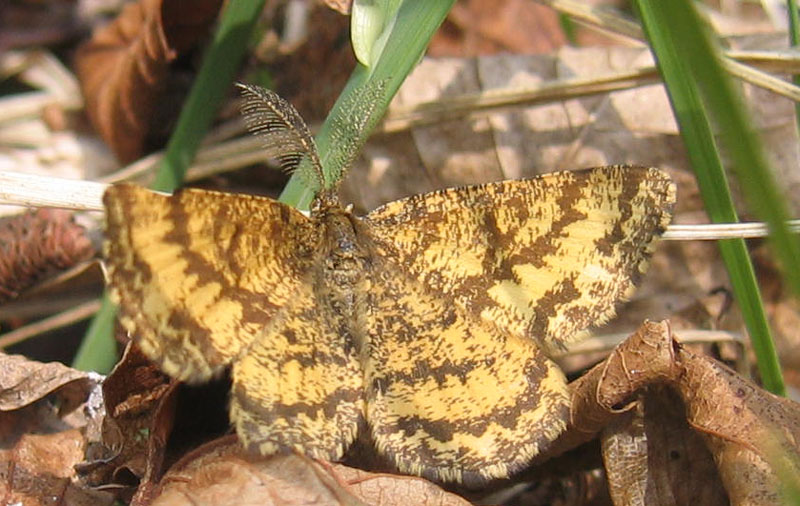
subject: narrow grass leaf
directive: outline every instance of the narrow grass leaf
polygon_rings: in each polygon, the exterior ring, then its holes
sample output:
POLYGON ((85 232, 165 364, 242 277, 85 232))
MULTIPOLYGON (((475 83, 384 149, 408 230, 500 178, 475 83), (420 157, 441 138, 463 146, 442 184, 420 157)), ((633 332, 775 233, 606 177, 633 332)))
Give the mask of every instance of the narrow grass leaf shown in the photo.
MULTIPOLYGON (((787 218, 785 208, 773 182, 758 140, 751 130, 742 105, 722 68, 706 26, 690 1, 636 0, 644 27, 668 91, 672 105, 709 217, 716 223, 738 221, 712 128, 712 120, 744 190, 749 193, 749 202, 758 215, 768 222, 785 269, 796 272, 797 258, 790 243, 794 241, 782 222, 787 218)), ((753 346, 764 386, 770 391, 783 395, 785 390, 780 368, 752 266, 743 239, 719 241, 721 254, 728 270, 734 294, 740 306, 753 346)))

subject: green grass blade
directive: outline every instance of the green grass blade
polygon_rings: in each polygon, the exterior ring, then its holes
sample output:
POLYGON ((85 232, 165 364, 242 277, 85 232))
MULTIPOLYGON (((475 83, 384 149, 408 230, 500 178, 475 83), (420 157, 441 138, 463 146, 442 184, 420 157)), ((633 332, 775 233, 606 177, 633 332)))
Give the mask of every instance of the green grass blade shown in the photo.
MULTIPOLYGON (((165 156, 158 170, 153 188, 157 190, 171 191, 182 183, 183 177, 215 115, 220 104, 232 82, 247 47, 247 43, 264 4, 264 0, 228 2, 213 40, 206 53, 194 84, 180 114, 176 128, 167 146, 165 156)), ((75 369, 108 372, 116 360, 113 332, 115 308, 104 295, 102 307, 93 320, 73 362, 75 369)))
MULTIPOLYGON (((796 0, 787 0, 787 6, 789 18, 789 25, 790 45, 793 47, 800 45, 800 13, 799 15, 796 0)), ((795 103, 795 120, 800 128, 800 103, 795 103)), ((792 76, 793 83, 796 85, 800 85, 800 75, 796 74, 792 76)))
POLYGON ((113 331, 116 312, 116 308, 105 293, 102 299, 101 307, 95 315, 79 347, 73 360, 72 367, 85 371, 96 371, 102 373, 106 373, 112 369, 117 359, 116 343, 113 338, 113 331))
POLYGON ((570 16, 562 12, 558 12, 558 18, 559 24, 569 44, 573 46, 578 46, 577 31, 578 28, 577 25, 570 16))
POLYGON ((183 178, 216 114, 219 106, 229 89, 243 57, 250 37, 264 4, 264 0, 228 2, 222 16, 220 25, 204 58, 196 80, 183 107, 175 129, 167 145, 164 158, 160 165, 152 188, 161 191, 171 191, 181 185, 183 178))
MULTIPOLYGON (((800 270, 796 269, 798 254, 797 245, 783 223, 787 217, 783 202, 771 177, 765 157, 732 85, 725 74, 705 25, 689 1, 636 0, 647 36, 659 65, 709 216, 713 222, 733 222, 738 221, 711 126, 713 121, 719 132, 719 137, 752 207, 760 217, 769 223, 774 245, 782 261, 787 279, 796 278, 800 270)), ((752 266, 743 240, 726 240, 719 243, 721 254, 728 270, 735 297, 739 303, 757 359, 764 387, 783 396, 785 389, 780 368, 752 266)), ((800 278, 791 281, 800 287, 800 278)))
MULTIPOLYGON (((386 37, 381 53, 369 68, 359 64, 317 135, 316 140, 327 181, 334 181, 341 177, 331 162, 343 158, 342 149, 351 149, 353 145, 361 146, 378 120, 384 113, 397 90, 422 56, 431 38, 446 16, 454 0, 444 0, 433 2, 422 2, 415 0, 405 0, 398 10, 393 23, 387 23, 391 31, 386 37), (361 133, 360 138, 345 146, 337 146, 334 141, 336 136, 336 125, 341 123, 348 113, 348 109, 353 103, 353 96, 366 87, 379 87, 384 91, 376 104, 371 104, 370 109, 374 119, 361 133)), ((281 201, 307 210, 314 196, 310 192, 295 173, 280 197, 281 201)))

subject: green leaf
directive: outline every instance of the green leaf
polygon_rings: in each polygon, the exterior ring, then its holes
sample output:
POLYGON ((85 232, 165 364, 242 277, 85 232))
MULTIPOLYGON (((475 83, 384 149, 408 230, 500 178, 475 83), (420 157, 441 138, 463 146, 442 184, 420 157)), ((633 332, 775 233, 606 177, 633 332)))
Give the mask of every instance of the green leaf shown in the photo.
POLYGON ((354 52, 358 61, 366 67, 372 66, 373 62, 378 60, 382 52, 389 34, 391 33, 396 18, 397 12, 401 4, 401 0, 354 0, 351 12, 351 38, 354 52))

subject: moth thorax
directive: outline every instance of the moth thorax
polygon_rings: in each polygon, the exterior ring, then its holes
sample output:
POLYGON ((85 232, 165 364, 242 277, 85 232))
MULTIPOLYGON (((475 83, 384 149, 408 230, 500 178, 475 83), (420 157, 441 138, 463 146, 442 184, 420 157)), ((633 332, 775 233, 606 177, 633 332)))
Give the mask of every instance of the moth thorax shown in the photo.
POLYGON ((330 210, 323 218, 326 235, 326 254, 322 264, 324 281, 332 298, 343 311, 350 312, 355 302, 353 294, 357 291, 358 285, 364 278, 367 271, 367 255, 358 240, 352 215, 341 209, 330 210))

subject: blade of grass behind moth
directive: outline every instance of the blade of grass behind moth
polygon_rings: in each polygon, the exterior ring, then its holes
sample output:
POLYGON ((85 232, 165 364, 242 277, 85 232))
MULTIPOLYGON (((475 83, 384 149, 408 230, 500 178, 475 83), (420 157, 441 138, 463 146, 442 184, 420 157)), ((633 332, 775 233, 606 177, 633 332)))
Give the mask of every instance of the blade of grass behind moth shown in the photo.
MULTIPOLYGON (((182 109, 175 129, 168 143, 164 157, 158 169, 153 189, 169 192, 181 184, 183 177, 214 117, 218 107, 232 81, 245 50, 253 28, 263 7, 264 0, 228 2, 221 15, 220 24, 206 53, 196 79, 182 109)), ((73 367, 80 370, 104 372, 109 371, 116 361, 113 330, 115 307, 104 294, 101 309, 94 318, 73 361, 73 367)))
POLYGON ((223 12, 220 25, 203 60, 195 82, 192 87, 180 114, 175 130, 169 140, 164 157, 159 167, 152 188, 159 191, 172 191, 182 183, 184 176, 215 116, 218 108, 231 84, 246 49, 248 41, 264 4, 264 0, 242 2, 229 2, 223 12))
POLYGON ((577 26, 574 20, 568 15, 562 12, 558 12, 558 18, 559 24, 564 35, 570 45, 575 46, 579 46, 577 35, 577 26))
MULTIPOLYGON (((724 147, 729 154, 744 191, 749 192, 749 202, 761 217, 770 223, 770 229, 787 277, 796 277, 797 271, 790 273, 791 264, 788 260, 794 257, 791 237, 781 222, 785 221, 786 213, 755 136, 750 130, 741 105, 713 52, 713 47, 705 26, 690 1, 637 0, 636 5, 668 91, 673 109, 710 219, 714 222, 738 222, 709 118, 714 119, 724 147)), ((784 395, 786 390, 752 266, 743 239, 719 241, 719 247, 728 271, 734 294, 740 306, 751 340, 764 386, 771 392, 784 395)))
MULTIPOLYGON (((405 0, 397 11, 393 23, 386 23, 387 29, 391 31, 385 39, 385 43, 379 56, 373 58, 373 66, 358 65, 317 135, 316 141, 328 185, 334 185, 342 176, 341 171, 347 168, 337 166, 342 160, 353 160, 354 152, 361 147, 379 118, 383 116, 391 100, 403 81, 422 56, 431 38, 446 16, 454 0, 445 0, 434 2, 422 2, 414 0, 405 0), (357 109, 369 111, 370 119, 358 133, 358 137, 343 144, 337 141, 340 136, 337 131, 343 123, 350 121, 350 112, 354 104, 357 109), (376 103, 358 104, 359 100, 376 99, 376 103), (376 98, 374 93, 363 93, 365 89, 381 91, 376 98)), ((281 201, 307 210, 314 196, 294 174, 280 197, 281 201)))
POLYGON ((105 294, 101 301, 101 305, 98 311, 94 316, 73 361, 72 367, 79 370, 106 373, 112 369, 117 360, 116 345, 113 336, 113 331, 116 314, 116 307, 105 294))
MULTIPOLYGON (((789 27, 790 45, 793 47, 800 45, 800 15, 798 14, 798 10, 796 0, 787 0, 787 5, 789 21, 789 27)), ((796 122, 800 129, 800 103, 795 103, 795 108, 796 122)), ((796 85, 800 85, 800 75, 796 74, 792 76, 793 83, 796 85)))

